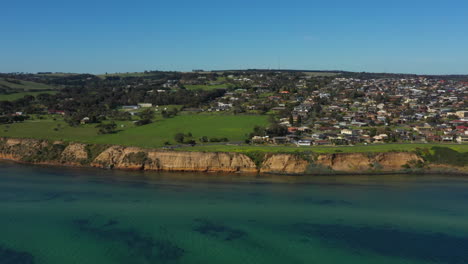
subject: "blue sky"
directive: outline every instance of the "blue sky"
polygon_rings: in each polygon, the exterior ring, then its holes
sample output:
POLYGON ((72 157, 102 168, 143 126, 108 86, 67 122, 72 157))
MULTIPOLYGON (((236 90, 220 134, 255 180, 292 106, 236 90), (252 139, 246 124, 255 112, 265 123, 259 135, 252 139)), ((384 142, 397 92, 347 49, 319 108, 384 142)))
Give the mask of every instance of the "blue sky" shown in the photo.
POLYGON ((371 0, 283 1, 246 0, 230 1, 162 1, 156 0, 114 1, 17 0, 2 2, 0 20, 0 72, 25 72, 48 71, 101 73, 108 72, 130 72, 148 70, 167 70, 188 71, 194 69, 225 69, 270 68, 324 70, 336 70, 438 74, 468 74, 468 1, 371 0))

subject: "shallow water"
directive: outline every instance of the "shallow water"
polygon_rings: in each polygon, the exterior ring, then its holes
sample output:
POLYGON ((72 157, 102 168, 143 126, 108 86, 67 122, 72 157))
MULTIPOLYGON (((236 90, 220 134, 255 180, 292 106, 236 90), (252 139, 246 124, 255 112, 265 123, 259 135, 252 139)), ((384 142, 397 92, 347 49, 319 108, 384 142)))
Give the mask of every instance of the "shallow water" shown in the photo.
POLYGON ((449 264, 468 263, 468 178, 447 175, 433 176, 404 175, 398 176, 259 177, 236 175, 124 172, 88 169, 55 168, 20 165, 12 163, 0 163, 0 264, 9 263, 202 263, 385 263, 445 263, 449 264))

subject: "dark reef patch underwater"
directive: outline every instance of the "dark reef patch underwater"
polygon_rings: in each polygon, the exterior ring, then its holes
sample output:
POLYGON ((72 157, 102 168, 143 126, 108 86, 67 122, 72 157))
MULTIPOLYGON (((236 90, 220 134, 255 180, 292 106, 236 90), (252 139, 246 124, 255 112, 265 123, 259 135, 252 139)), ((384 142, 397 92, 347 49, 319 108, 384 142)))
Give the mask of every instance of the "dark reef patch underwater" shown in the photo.
POLYGON ((115 220, 109 220, 103 224, 94 224, 90 219, 78 219, 72 222, 79 230, 105 242, 117 243, 121 243, 126 247, 124 252, 127 252, 134 260, 136 264, 139 257, 143 259, 141 263, 164 263, 181 258, 184 254, 185 250, 179 247, 170 241, 163 239, 155 239, 136 230, 115 227, 119 222, 115 220))
POLYGON ((0 264, 31 264, 35 263, 33 255, 27 252, 24 252, 18 251, 3 247, 0 244, 0 264))
POLYGON ((202 219, 196 219, 197 226, 193 230, 202 234, 226 241, 230 241, 240 239, 248 235, 247 233, 241 230, 229 227, 225 225, 214 223, 210 221, 202 219))
POLYGON ((337 224, 320 224, 298 223, 293 226, 293 230, 309 238, 318 238, 328 245, 334 247, 347 248, 360 254, 364 254, 368 252, 381 255, 406 259, 412 259, 424 261, 431 263, 463 264, 467 263, 468 249, 468 236, 460 236, 448 235, 441 233, 426 233, 411 231, 401 230, 395 227, 387 226, 383 227, 363 226, 352 226, 337 224))

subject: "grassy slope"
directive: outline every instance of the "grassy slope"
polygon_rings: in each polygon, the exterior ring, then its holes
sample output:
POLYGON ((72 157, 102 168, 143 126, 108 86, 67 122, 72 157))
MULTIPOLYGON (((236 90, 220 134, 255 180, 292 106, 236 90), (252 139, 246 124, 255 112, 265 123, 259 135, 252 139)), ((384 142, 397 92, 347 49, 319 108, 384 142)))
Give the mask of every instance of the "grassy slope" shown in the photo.
POLYGON ((42 93, 50 93, 48 94, 56 93, 56 91, 51 91, 59 88, 57 87, 41 83, 32 82, 28 81, 21 81, 21 84, 19 84, 8 82, 2 78, 0 78, 0 86, 5 86, 15 91, 14 93, 8 94, 0 94, 0 101, 11 101, 16 100, 22 98, 27 95, 36 96, 42 93), (38 90, 50 90, 48 91, 36 91, 38 90))
POLYGON ((54 91, 42 91, 40 92, 22 92, 10 94, 0 94, 0 101, 13 101, 22 98, 27 95, 36 96, 40 94, 46 93, 49 94, 54 94, 58 92, 54 91))
POLYGON ((21 84, 12 83, 0 78, 0 85, 6 86, 12 88, 10 89, 25 90, 52 90, 57 89, 57 87, 41 83, 32 82, 28 81, 21 81, 21 84))
POLYGON ((266 116, 216 115, 184 115, 169 119, 160 120, 148 125, 136 127, 129 121, 123 122, 118 122, 119 128, 123 130, 118 133, 107 135, 98 135, 95 125, 86 125, 75 128, 69 127, 66 123, 61 120, 55 121, 51 119, 43 120, 32 120, 20 123, 5 125, 0 125, 0 136, 31 138, 72 141, 77 141, 89 143, 116 144, 121 145, 145 147, 160 147, 164 145, 164 142, 168 141, 174 144, 174 135, 179 132, 184 133, 192 132, 194 140, 198 140, 201 136, 214 137, 226 137, 232 141, 241 141, 245 139, 247 134, 250 133, 255 125, 266 125, 268 121, 266 116), (54 128, 60 125, 59 131, 54 131, 54 128), (125 127, 121 128, 122 123, 125 127))

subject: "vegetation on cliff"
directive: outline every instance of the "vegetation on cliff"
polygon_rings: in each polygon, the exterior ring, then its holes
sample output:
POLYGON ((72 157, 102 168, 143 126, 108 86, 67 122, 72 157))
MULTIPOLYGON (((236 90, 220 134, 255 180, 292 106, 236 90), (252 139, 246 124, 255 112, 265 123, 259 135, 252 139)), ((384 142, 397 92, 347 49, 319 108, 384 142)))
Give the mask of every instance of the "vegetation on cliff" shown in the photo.
POLYGON ((423 158, 426 163, 441 164, 445 165, 460 166, 460 167, 468 165, 468 152, 459 152, 453 149, 442 147, 433 147, 430 149, 420 149, 416 152, 423 158))

